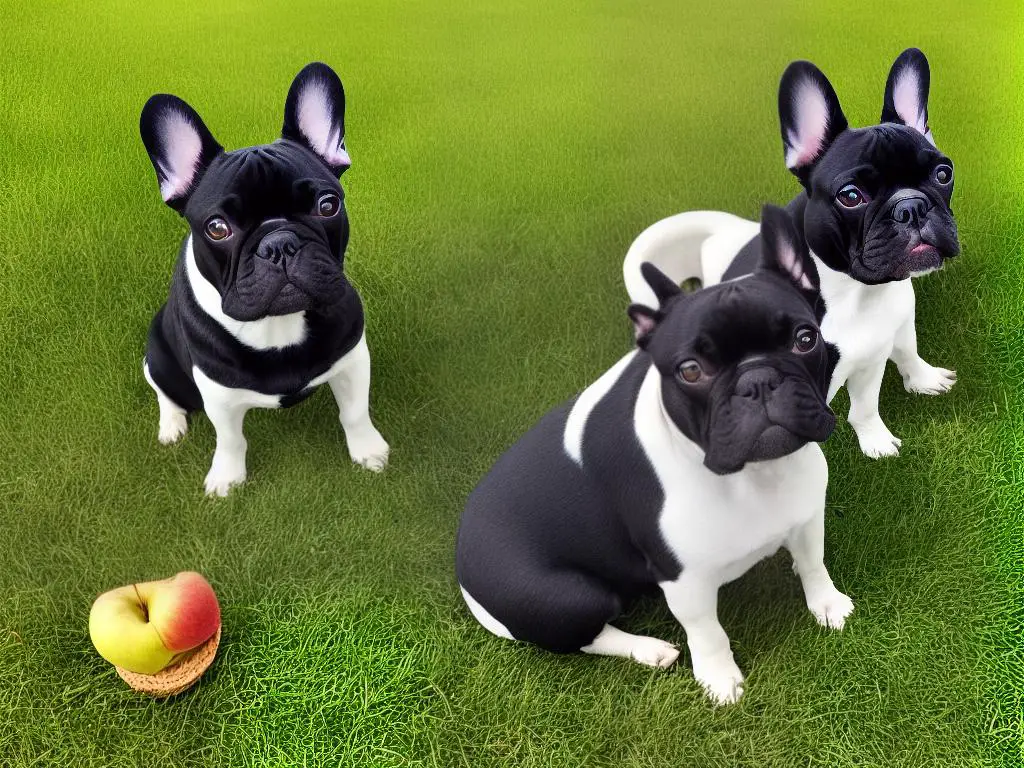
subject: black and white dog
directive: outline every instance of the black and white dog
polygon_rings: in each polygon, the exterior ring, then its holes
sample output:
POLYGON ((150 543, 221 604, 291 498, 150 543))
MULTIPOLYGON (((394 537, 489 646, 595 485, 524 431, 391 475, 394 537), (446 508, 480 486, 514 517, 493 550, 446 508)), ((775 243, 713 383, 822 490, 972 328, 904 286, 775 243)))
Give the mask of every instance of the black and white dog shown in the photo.
MULTIPOLYGON (((900 442, 883 423, 877 405, 887 358, 895 361, 907 391, 935 395, 948 391, 956 381, 955 371, 931 366, 918 355, 915 322, 915 297, 910 278, 933 271, 959 252, 957 229, 949 204, 953 188, 953 162, 935 147, 926 114, 930 75, 927 60, 917 48, 900 54, 888 76, 880 125, 850 130, 830 82, 809 62, 793 62, 780 80, 779 107, 786 163, 805 188, 787 207, 806 236, 817 269, 825 312, 820 328, 831 348, 833 369, 828 400, 845 384, 850 397, 849 421, 857 434, 862 452, 871 457, 896 455, 900 442)), ((727 213, 698 211, 680 214, 655 223, 636 239, 623 262, 626 287, 633 301, 650 302, 654 299, 639 270, 649 260, 678 282, 697 276, 707 285, 748 273, 756 261, 760 243, 757 224, 727 213)))
POLYGON ((281 138, 270 144, 225 152, 191 106, 171 95, 153 95, 142 111, 140 128, 166 203, 185 218, 191 228, 182 245, 167 301, 151 323, 143 370, 159 401, 159 442, 172 444, 187 431, 186 413, 204 409, 216 429, 216 450, 205 484, 207 494, 223 495, 246 478, 243 420, 248 409, 285 407, 306 398, 318 385, 327 383, 335 394, 351 460, 377 472, 386 466, 389 448, 369 417, 370 356, 366 344, 362 303, 342 270, 350 230, 339 177, 350 165, 344 130, 345 95, 338 76, 323 63, 306 66, 294 80, 287 97, 281 138))
POLYGON ((854 608, 851 599, 836 589, 824 565, 824 515, 828 467, 818 443, 829 436, 836 421, 826 402, 829 360, 812 305, 817 288, 813 265, 790 217, 780 208, 765 208, 762 261, 752 275, 685 295, 651 263, 641 267, 658 310, 634 303, 629 309, 639 345, 577 397, 549 412, 499 459, 468 499, 458 534, 456 561, 458 581, 471 612, 486 629, 499 636, 534 643, 547 649, 629 657, 653 667, 671 666, 680 652, 663 640, 626 633, 610 624, 638 594, 658 585, 686 633, 696 678, 717 703, 733 702, 741 695, 743 679, 717 616, 717 590, 784 545, 791 552, 810 609, 820 624, 839 629, 854 608))

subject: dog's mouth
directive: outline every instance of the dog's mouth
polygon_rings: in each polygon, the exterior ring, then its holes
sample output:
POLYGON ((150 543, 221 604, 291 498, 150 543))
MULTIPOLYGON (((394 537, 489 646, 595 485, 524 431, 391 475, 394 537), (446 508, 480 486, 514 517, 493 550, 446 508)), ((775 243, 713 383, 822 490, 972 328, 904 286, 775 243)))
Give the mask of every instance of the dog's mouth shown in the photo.
POLYGON ((934 272, 942 268, 946 261, 957 255, 958 251, 954 242, 953 247, 937 245, 917 235, 911 237, 902 247, 896 246, 887 259, 879 254, 872 258, 866 259, 862 256, 856 263, 861 268, 852 270, 850 275, 862 282, 870 284, 904 280, 934 272))
POLYGON ((899 261, 892 273, 893 278, 899 280, 921 276, 941 269, 947 258, 935 245, 921 240, 916 244, 909 247, 904 258, 899 261))
POLYGON ((225 314, 238 321, 247 322, 274 316, 288 315, 309 309, 312 303, 309 296, 300 288, 291 282, 286 282, 274 293, 268 291, 259 296, 243 295, 237 290, 230 291, 222 297, 222 308, 225 314))
MULTIPOLYGON (((870 285, 903 280, 939 270, 947 261, 958 255, 960 249, 956 223, 951 210, 939 200, 933 199, 902 219, 896 220, 885 205, 872 216, 863 222, 863 229, 851 243, 850 274, 854 279, 870 285)), ((920 200, 921 194, 916 192, 908 200, 920 200)))
POLYGON ((808 440, 795 434, 781 425, 772 424, 757 436, 743 457, 724 455, 720 452, 710 451, 705 454, 704 465, 713 472, 720 475, 731 474, 742 470, 747 464, 778 459, 792 453, 805 445, 808 440))
POLYGON ((279 293, 272 301, 267 310, 267 315, 274 315, 289 314, 302 309, 310 304, 311 297, 301 288, 293 282, 288 282, 284 285, 279 293))

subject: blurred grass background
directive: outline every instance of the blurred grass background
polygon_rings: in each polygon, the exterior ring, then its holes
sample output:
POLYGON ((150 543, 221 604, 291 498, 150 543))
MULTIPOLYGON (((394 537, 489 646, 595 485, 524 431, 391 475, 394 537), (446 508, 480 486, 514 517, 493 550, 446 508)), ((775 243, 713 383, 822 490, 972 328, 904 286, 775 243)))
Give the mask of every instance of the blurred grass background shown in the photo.
MULTIPOLYGON (((714 766, 1020 766, 1021 759, 1024 449, 1022 110, 1021 7, 1016 2, 895 4, 874 0, 836 9, 797 2, 484 2, 361 0, 328 6, 230 2, 31 4, 0 1, 0 106, 0 765, 714 766), (831 472, 827 559, 835 580, 858 604, 846 631, 832 635, 814 625, 784 557, 769 560, 722 593, 721 617, 750 684, 739 706, 715 710, 703 701, 686 659, 663 675, 621 660, 553 656, 492 638, 473 622, 461 604, 452 570, 454 533, 464 497, 494 459, 547 409, 590 383, 631 345, 619 265, 634 235, 660 217, 694 207, 754 216, 764 201, 786 202, 799 187, 783 166, 775 108, 778 78, 790 59, 811 58, 830 76, 852 125, 877 121, 888 67, 911 44, 926 51, 932 66, 931 124, 940 147, 954 159, 963 256, 942 274, 917 282, 919 340, 925 359, 960 371, 955 391, 937 400, 908 395, 891 372, 883 391, 882 416, 905 444, 900 459, 875 463, 862 457, 845 423, 826 446, 831 472), (157 406, 139 371, 147 323, 164 299, 183 224, 163 203, 137 131, 138 110, 152 92, 173 92, 191 102, 226 148, 267 141, 278 135, 287 85, 304 63, 329 62, 345 81, 352 170, 343 177, 353 230, 347 269, 367 304, 376 422, 393 446, 392 467, 380 478, 350 467, 328 391, 285 413, 253 412, 248 419, 249 483, 226 500, 207 500, 200 490, 215 438, 201 415, 178 447, 156 444, 157 406), (88 643, 87 614, 92 598, 113 586, 185 570, 204 571, 222 597, 225 633, 221 657, 197 689, 169 702, 133 696, 88 643)), ((663 604, 638 606, 623 625, 676 641, 685 639, 663 604)))

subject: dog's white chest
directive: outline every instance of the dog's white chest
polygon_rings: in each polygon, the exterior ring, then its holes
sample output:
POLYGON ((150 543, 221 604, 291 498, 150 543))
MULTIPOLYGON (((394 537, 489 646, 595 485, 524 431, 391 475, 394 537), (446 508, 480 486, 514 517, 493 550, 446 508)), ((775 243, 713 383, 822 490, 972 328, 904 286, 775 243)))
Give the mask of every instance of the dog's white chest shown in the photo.
POLYGON ((910 279, 876 285, 865 285, 844 274, 829 269, 815 256, 821 284, 821 293, 826 305, 826 312, 821 323, 822 336, 839 349, 839 362, 833 374, 829 395, 830 401, 844 381, 853 373, 861 369, 875 368, 891 355, 897 330, 914 315, 914 293, 910 279))
POLYGON ((827 464, 819 445, 812 443, 783 458, 767 462, 750 463, 740 472, 722 476, 713 474, 703 467, 699 449, 669 427, 657 394, 658 373, 653 369, 639 391, 636 414, 637 435, 659 479, 665 497, 659 523, 663 539, 685 568, 696 568, 719 574, 723 582, 736 578, 761 559, 774 553, 795 528, 805 523, 822 510, 827 482, 827 464))
MULTIPOLYGON (((205 408, 209 409, 211 404, 234 407, 274 409, 280 407, 284 395, 260 393, 249 389, 228 387, 215 381, 197 366, 193 366, 193 377, 202 395, 205 408)), ((365 334, 354 349, 338 360, 324 373, 308 381, 299 391, 316 388, 334 379, 352 365, 352 359, 362 352, 365 345, 365 334)))
POLYGON ((241 343, 256 350, 266 350, 281 349, 302 343, 307 337, 306 313, 302 311, 280 316, 270 316, 251 321, 240 321, 226 315, 221 306, 221 297, 217 290, 201 273, 195 260, 191 235, 187 241, 186 266, 189 285, 201 309, 241 343))
POLYGON ((809 521, 822 508, 827 474, 824 457, 819 446, 812 443, 791 455, 775 461, 750 464, 739 474, 727 476, 703 477, 701 484, 687 483, 681 475, 670 478, 665 487, 665 502, 660 523, 662 535, 684 566, 720 572, 722 581, 728 581, 738 577, 760 560, 776 552, 793 530, 809 521))

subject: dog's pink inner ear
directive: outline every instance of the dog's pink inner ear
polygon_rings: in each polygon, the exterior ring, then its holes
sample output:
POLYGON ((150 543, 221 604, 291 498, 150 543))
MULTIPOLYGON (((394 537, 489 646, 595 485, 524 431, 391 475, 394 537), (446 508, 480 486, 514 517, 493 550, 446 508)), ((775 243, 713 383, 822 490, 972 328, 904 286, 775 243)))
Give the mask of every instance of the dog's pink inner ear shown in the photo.
POLYGON ((777 260, 780 267, 786 272, 793 283, 807 290, 812 290, 813 286, 804 269, 803 265, 791 243, 785 238, 779 238, 776 245, 777 249, 777 260))
POLYGON ((334 106, 328 89, 317 80, 313 80, 302 91, 299 97, 297 112, 298 124, 299 129, 313 150, 332 166, 347 167, 351 165, 351 159, 345 146, 345 138, 341 131, 341 126, 334 122, 334 106))
POLYGON ((635 337, 638 339, 653 331, 656 324, 654 318, 644 313, 637 312, 633 314, 635 337))
POLYGON ((787 132, 787 140, 786 165, 791 169, 806 166, 815 160, 821 152, 827 135, 829 111, 825 96, 817 84, 812 79, 804 79, 795 88, 793 96, 794 112, 796 119, 792 129, 787 132))
POLYGON ((905 67, 897 76, 893 92, 893 105, 904 124, 916 130, 923 135, 934 145, 934 141, 927 122, 926 107, 920 100, 920 84, 917 71, 911 67, 905 67))
POLYGON ((184 196, 190 189, 195 179, 202 152, 202 140, 197 130, 185 115, 173 109, 169 109, 162 115, 159 130, 161 143, 164 150, 163 155, 158 161, 161 177, 160 186, 161 194, 165 202, 184 196))

